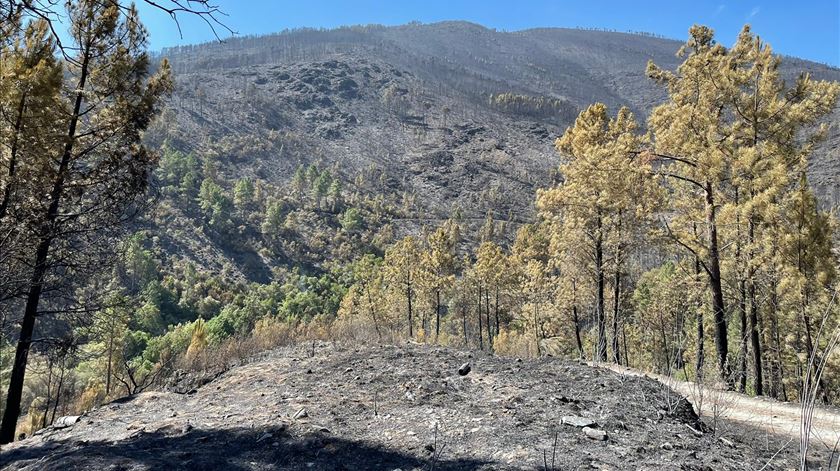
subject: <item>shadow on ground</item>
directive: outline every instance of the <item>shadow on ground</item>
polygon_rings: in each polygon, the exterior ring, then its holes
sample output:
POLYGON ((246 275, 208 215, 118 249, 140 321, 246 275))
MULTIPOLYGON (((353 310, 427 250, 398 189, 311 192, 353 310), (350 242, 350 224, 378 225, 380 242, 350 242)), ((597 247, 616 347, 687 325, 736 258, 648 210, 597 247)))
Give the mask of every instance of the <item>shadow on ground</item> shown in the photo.
POLYGON ((445 455, 435 460, 432 452, 422 448, 412 453, 384 448, 368 443, 339 438, 323 431, 301 437, 291 437, 284 428, 256 429, 193 430, 174 436, 159 432, 140 434, 128 440, 117 442, 81 442, 70 440, 57 440, 5 452, 0 459, 0 469, 64 470, 68 469, 239 470, 309 469, 316 470, 379 470, 383 469, 472 470, 492 463, 468 459, 448 460, 445 455))

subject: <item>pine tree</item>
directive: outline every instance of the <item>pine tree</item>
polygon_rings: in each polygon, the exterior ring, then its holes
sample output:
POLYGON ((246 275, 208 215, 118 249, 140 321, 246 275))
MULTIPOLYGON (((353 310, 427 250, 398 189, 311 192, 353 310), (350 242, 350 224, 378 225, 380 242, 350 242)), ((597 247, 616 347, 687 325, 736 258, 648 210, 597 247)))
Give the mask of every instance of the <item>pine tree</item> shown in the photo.
POLYGON ((721 245, 731 243, 740 249, 734 272, 741 288, 742 320, 750 304, 750 335, 754 356, 756 385, 760 384, 760 345, 757 331, 758 311, 756 288, 757 267, 751 260, 760 258, 758 241, 762 227, 762 213, 770 210, 812 147, 814 138, 801 139, 799 132, 833 109, 838 93, 838 84, 814 81, 804 74, 792 89, 786 90, 778 72, 779 59, 745 27, 731 51, 714 42, 712 30, 704 26, 692 26, 688 41, 679 53, 685 59, 675 73, 664 71, 649 62, 648 75, 668 87, 669 101, 652 111, 649 126, 654 137, 654 151, 645 157, 657 164, 657 172, 668 180, 674 214, 665 228, 672 240, 695 257, 708 278, 714 322, 719 374, 729 383, 733 382, 729 357, 727 307, 723 285, 721 245), (720 217, 731 219, 736 230, 731 234, 721 230, 720 217), (696 232, 696 220, 705 219, 705 233, 696 232))
POLYGON ((486 324, 489 342, 491 346, 494 337, 499 335, 501 329, 499 299, 502 293, 512 282, 510 274, 508 259, 502 248, 492 242, 483 242, 476 251, 476 261, 473 268, 476 277, 483 287, 486 324), (491 299, 493 300, 492 307, 493 318, 491 317, 491 299), (495 329, 493 326, 495 321, 495 329))
POLYGON ((366 254, 354 263, 353 270, 353 274, 354 288, 362 299, 362 303, 365 307, 372 322, 378 338, 381 340, 383 335, 382 316, 379 309, 383 279, 382 266, 382 259, 370 254, 366 254))
POLYGON ((451 221, 448 222, 431 233, 427 239, 427 250, 423 253, 422 268, 428 275, 429 287, 434 296, 435 318, 435 338, 437 339, 440 333, 440 327, 443 302, 442 298, 453 284, 458 261, 455 251, 459 235, 458 226, 451 221))
MULTIPOLYGON (((538 206, 544 218, 552 222, 552 227, 564 235, 569 250, 583 250, 590 261, 590 268, 595 291, 597 338, 595 358, 599 361, 607 361, 607 334, 605 296, 606 275, 609 255, 614 258, 616 280, 620 281, 622 254, 629 228, 635 224, 627 218, 640 219, 651 210, 654 191, 649 183, 650 167, 644 162, 633 158, 633 154, 641 147, 641 139, 636 133, 637 125, 630 111, 623 107, 614 118, 609 118, 605 104, 596 104, 581 112, 575 123, 557 142, 558 151, 567 159, 560 168, 565 180, 559 187, 539 192, 538 206)), ((616 340, 614 358, 618 359, 616 340)))
POLYGON ((0 165, 0 221, 4 218, 14 199, 16 190, 25 191, 21 187, 26 174, 36 169, 28 167, 35 164, 27 159, 21 162, 21 156, 29 156, 38 151, 38 146, 47 145, 45 138, 49 133, 45 127, 49 126, 52 115, 48 112, 57 104, 62 69, 54 54, 55 50, 47 25, 44 21, 34 21, 29 24, 19 37, 10 47, 0 50, 0 104, 3 110, 4 123, 1 129, 3 142, 8 144, 8 154, 4 153, 0 165))
POLYGON ((404 297, 406 305, 407 325, 409 338, 414 338, 414 310, 420 264, 421 248, 416 238, 412 236, 407 236, 394 244, 386 251, 384 260, 385 280, 389 287, 399 296, 404 297))
POLYGON ((61 83, 61 66, 54 56, 55 50, 45 22, 37 20, 21 30, 19 23, 9 30, 15 32, 10 44, 0 43, 0 135, 4 150, 0 155, 0 244, 0 302, 24 295, 27 290, 29 254, 32 249, 32 239, 26 230, 30 207, 27 203, 37 196, 43 189, 29 182, 39 170, 39 160, 32 156, 51 144, 54 110, 58 102, 61 83))
POLYGON ((313 184, 314 198, 315 198, 316 206, 319 210, 321 207, 321 202, 324 196, 326 196, 332 184, 333 180, 332 176, 329 170, 324 170, 318 175, 313 184))
POLYGON ((788 228, 781 236, 775 261, 782 270, 778 286, 780 308, 787 326, 796 326, 785 335, 789 348, 798 355, 787 355, 799 363, 799 358, 805 358, 805 365, 799 364, 789 370, 799 370, 801 375, 797 380, 800 385, 810 379, 805 377, 807 362, 812 358, 819 362, 818 330, 832 331, 837 325, 836 315, 832 316, 832 297, 837 279, 837 257, 833 250, 833 244, 836 222, 832 215, 818 209, 816 200, 803 173, 786 204, 781 226, 788 228), (826 314, 835 319, 825 319, 826 314))
POLYGON ((308 181, 307 177, 306 170, 302 164, 297 167, 297 168, 293 177, 292 182, 292 187, 298 198, 302 203, 303 196, 305 195, 308 185, 308 181))
POLYGON ((201 185, 199 192, 198 201, 200 209, 204 212, 207 221, 211 228, 220 233, 224 233, 229 230, 232 225, 231 216, 233 206, 232 202, 220 185, 210 178, 205 178, 201 185))
MULTIPOLYGON (((749 337, 753 363, 753 383, 756 394, 763 394, 762 350, 759 332, 759 277, 771 257, 761 240, 768 224, 779 211, 778 202, 787 189, 792 188, 803 173, 814 144, 823 137, 823 129, 807 130, 833 109, 840 91, 836 83, 812 81, 807 75, 800 76, 793 88, 787 89, 779 71, 781 59, 773 54, 772 49, 745 26, 736 43, 728 52, 730 66, 724 75, 727 93, 731 100, 732 122, 733 185, 743 202, 737 210, 740 219, 746 223, 745 240, 746 255, 750 262, 745 267, 742 284, 746 295, 741 305, 749 306, 749 332, 742 328, 744 347, 749 337)), ((746 377, 746 369, 742 362, 742 378, 746 377)), ((742 307, 742 315, 748 310, 742 307)), ((746 348, 742 348, 746 360, 746 348)))
POLYGON ((548 226, 540 224, 528 224, 521 227, 517 232, 508 262, 515 279, 511 281, 513 288, 521 292, 521 297, 519 313, 520 320, 526 327, 526 331, 533 333, 537 355, 541 354, 541 348, 540 343, 543 337, 543 325, 546 321, 545 310, 547 304, 554 296, 554 284, 550 272, 550 236, 547 232, 548 226))
MULTIPOLYGON (((113 245, 107 236, 132 214, 128 211, 143 194, 157 159, 140 144, 141 134, 157 111, 160 97, 172 90, 168 64, 164 62, 155 76, 149 77, 149 60, 145 51, 146 34, 133 8, 127 9, 125 16, 117 3, 86 0, 70 4, 70 34, 78 48, 76 57, 64 63, 64 77, 69 83, 58 105, 62 112, 53 113, 54 127, 49 128, 50 143, 27 157, 27 161, 38 162, 38 171, 24 180, 42 191, 35 192, 27 225, 35 242, 31 257, 31 270, 17 349, 0 434, 0 443, 9 443, 14 437, 29 350, 42 296, 46 292, 55 292, 45 283, 52 283, 51 270, 55 263, 74 264, 79 273, 95 272, 96 251, 113 251, 113 245)), ((51 47, 41 42, 40 47, 51 47)))
POLYGON ((254 202, 254 193, 255 191, 253 181, 248 178, 244 177, 237 180, 237 181, 234 187, 234 195, 233 202, 236 207, 241 210, 246 208, 254 202))

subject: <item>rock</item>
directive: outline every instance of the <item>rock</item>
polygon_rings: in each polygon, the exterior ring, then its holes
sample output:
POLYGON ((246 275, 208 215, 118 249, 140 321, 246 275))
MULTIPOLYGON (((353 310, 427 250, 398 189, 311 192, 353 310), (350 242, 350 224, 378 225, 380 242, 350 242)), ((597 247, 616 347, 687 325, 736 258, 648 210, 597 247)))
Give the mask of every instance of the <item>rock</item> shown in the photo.
POLYGON ((471 366, 470 362, 465 362, 458 370, 458 374, 461 376, 465 376, 471 372, 471 366))
POLYGON ((577 427, 592 427, 597 425, 595 421, 591 419, 577 416, 563 416, 561 420, 562 424, 569 425, 577 427))
POLYGON ((686 424, 687 427, 695 437, 701 437, 703 436, 703 432, 699 430, 694 428, 690 425, 686 424))
POLYGON ((609 438, 605 431, 589 427, 583 427, 583 431, 586 436, 591 439, 601 441, 605 441, 609 438))
POLYGON ((297 420, 298 419, 305 418, 309 417, 308 412, 306 408, 302 408, 296 412, 293 417, 293 418, 297 420))
POLYGON ((55 429, 60 429, 72 426, 80 420, 81 416, 63 416, 56 419, 52 426, 55 429))

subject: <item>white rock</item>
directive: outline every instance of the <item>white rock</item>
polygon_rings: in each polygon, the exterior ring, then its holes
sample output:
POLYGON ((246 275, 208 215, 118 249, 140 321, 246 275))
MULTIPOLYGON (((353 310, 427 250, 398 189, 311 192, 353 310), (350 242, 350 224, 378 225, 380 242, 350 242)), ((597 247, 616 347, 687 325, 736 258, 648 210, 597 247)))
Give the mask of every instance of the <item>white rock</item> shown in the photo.
POLYGON ((561 418, 561 422, 566 425, 569 425, 577 427, 591 427, 596 425, 595 421, 591 419, 577 416, 564 416, 561 418))
POLYGON ((56 419, 52 426, 53 428, 58 429, 69 427, 80 421, 81 416, 63 416, 56 419))
POLYGON ((583 427, 584 434, 589 438, 594 440, 603 441, 607 440, 608 436, 605 431, 589 427, 583 427))

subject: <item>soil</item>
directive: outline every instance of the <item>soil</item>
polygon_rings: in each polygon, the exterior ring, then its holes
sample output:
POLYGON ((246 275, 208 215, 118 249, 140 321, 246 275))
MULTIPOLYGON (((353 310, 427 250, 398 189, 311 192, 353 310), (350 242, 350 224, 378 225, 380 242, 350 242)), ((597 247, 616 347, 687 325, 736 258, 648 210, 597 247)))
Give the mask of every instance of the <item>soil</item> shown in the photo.
MULTIPOLYGON (((0 461, 0 470, 117 469, 121 470, 174 469, 290 470, 295 469, 332 470, 382 469, 386 470, 629 469, 713 470, 744 469, 786 470, 798 468, 798 451, 789 438, 722 418, 715 431, 699 421, 690 404, 680 395, 654 379, 618 373, 580 363, 551 358, 520 360, 426 345, 352 347, 330 343, 280 348, 224 373, 204 385, 184 393, 162 391, 148 392, 98 407, 67 428, 52 429, 4 448, 0 461)), ((815 455, 814 469, 827 458, 815 455)))

